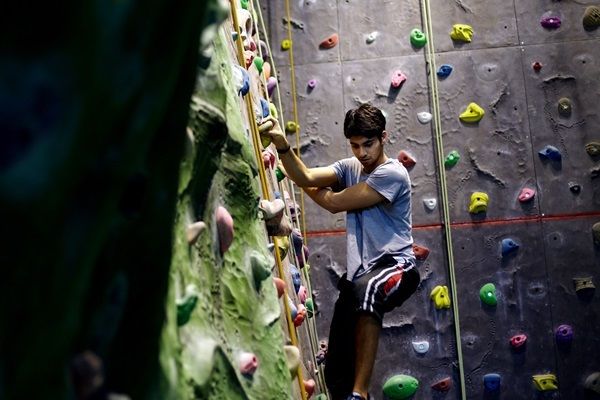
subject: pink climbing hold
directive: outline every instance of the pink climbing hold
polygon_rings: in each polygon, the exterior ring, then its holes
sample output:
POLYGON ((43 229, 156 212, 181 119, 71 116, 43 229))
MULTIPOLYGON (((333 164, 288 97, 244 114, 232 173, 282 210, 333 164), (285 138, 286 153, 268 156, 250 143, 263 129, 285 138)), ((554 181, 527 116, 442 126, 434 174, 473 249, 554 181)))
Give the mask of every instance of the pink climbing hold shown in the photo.
POLYGON ((525 344, 527 340, 527 336, 524 334, 518 334, 511 337, 510 342, 511 346, 515 349, 521 348, 525 344))
POLYGON ((238 366, 240 371, 242 375, 252 376, 255 372, 258 367, 258 360, 254 353, 247 352, 241 352, 238 357, 238 366))
POLYGON ((416 162, 412 156, 410 154, 403 150, 401 150, 398 155, 397 159, 404 165, 404 167, 408 169, 412 167, 416 164, 416 162))
POLYGON ((264 167, 267 168, 274 168, 276 157, 274 153, 271 149, 267 148, 267 149, 263 150, 262 154, 264 167))
POLYGON ((530 188, 523 188, 521 192, 518 197, 518 200, 522 203, 527 202, 533 199, 535 195, 535 190, 530 188))
POLYGON ((277 291, 278 297, 279 298, 281 298, 285 291, 285 287, 286 287, 285 281, 277 277, 273 277, 273 281, 277 291))
POLYGON ((221 254, 224 254, 229 248, 233 240, 234 232, 234 223, 232 218, 229 212, 223 206, 219 206, 216 211, 216 219, 217 227, 219 238, 219 242, 221 254))
POLYGON ((303 382, 306 394, 307 394, 307 398, 310 398, 314 393, 316 387, 316 383, 313 378, 308 380, 304 380, 303 382))
POLYGON ((394 88, 399 88, 407 79, 406 75, 399 70, 396 70, 392 75, 391 82, 391 86, 394 88))
POLYGON ((310 79, 307 84, 308 88, 310 89, 314 89, 317 85, 317 80, 315 79, 310 79))
POLYGON ((334 47, 338 44, 339 38, 338 34, 334 33, 325 39, 320 43, 319 47, 323 49, 330 49, 334 47))
POLYGON ((267 90, 270 97, 271 97, 278 83, 276 78, 272 76, 267 79, 267 90))
POLYGON ((244 56, 245 64, 247 70, 250 66, 251 66, 255 56, 253 51, 249 50, 246 50, 243 52, 244 56))
POLYGON ((302 284, 299 288, 298 293, 298 298, 302 304, 304 304, 306 303, 307 295, 307 290, 305 286, 303 285, 302 284))
POLYGON ((556 29, 560 27, 561 25, 561 21, 559 17, 557 16, 552 16, 548 17, 545 17, 541 18, 540 22, 541 26, 547 29, 556 29))

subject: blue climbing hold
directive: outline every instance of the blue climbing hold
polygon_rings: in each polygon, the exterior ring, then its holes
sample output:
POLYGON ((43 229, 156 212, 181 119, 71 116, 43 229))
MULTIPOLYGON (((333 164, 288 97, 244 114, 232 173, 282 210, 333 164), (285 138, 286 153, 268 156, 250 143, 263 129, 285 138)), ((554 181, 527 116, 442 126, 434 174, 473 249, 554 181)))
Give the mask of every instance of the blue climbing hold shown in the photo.
POLYGON ((261 98, 260 97, 260 101, 262 112, 262 116, 263 118, 267 118, 270 115, 269 104, 265 99, 261 98))
POLYGON ((489 373, 484 376, 483 379, 484 386, 486 391, 490 392, 499 390, 501 381, 501 377, 499 374, 495 373, 489 373))
POLYGON ((247 71, 243 68, 239 67, 239 69, 241 72, 243 77, 242 81, 242 85, 238 93, 244 96, 249 92, 250 88, 250 77, 247 71))
POLYGON ((444 78, 448 77, 451 73, 453 69, 452 65, 444 64, 442 65, 441 65, 437 72, 438 77, 443 78, 444 78))
POLYGON ((540 156, 540 157, 549 159, 553 161, 561 161, 562 157, 560 152, 556 147, 549 145, 548 145, 538 152, 540 156))
POLYGON ((520 245, 510 238, 506 238, 502 240, 502 256, 506 256, 508 254, 517 250, 520 246, 520 245))
POLYGON ((295 290, 297 294, 299 290, 301 285, 301 276, 299 271, 295 265, 290 264, 290 273, 295 290))

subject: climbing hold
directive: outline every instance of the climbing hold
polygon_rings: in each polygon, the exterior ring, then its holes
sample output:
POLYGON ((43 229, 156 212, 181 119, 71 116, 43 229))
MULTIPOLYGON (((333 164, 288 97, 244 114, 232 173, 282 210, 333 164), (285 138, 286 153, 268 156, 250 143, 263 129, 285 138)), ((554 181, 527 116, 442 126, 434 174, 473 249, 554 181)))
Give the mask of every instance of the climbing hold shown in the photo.
POLYGON ((252 65, 255 55, 253 51, 249 50, 244 50, 243 54, 244 56, 246 70, 247 69, 252 65))
POLYGON ((493 283, 488 283, 484 285, 483 285, 480 290, 480 298, 483 303, 489 305, 489 306, 493 306, 497 305, 496 291, 495 287, 493 283))
POLYGON ((188 322, 194 309, 195 309, 197 303, 198 297, 197 287, 193 284, 186 285, 184 296, 176 301, 177 311, 177 325, 182 326, 188 322))
POLYGON ((304 243, 302 235, 299 229, 295 227, 292 231, 292 240, 295 252, 298 256, 301 253, 304 243))
POLYGON ((446 157, 444 161, 444 165, 449 168, 452 167, 457 164, 457 163, 460 159, 460 155, 457 150, 452 150, 446 157))
POLYGON ((407 375, 395 375, 386 381, 383 386, 383 393, 391 400, 400 400, 405 399, 413 395, 417 390, 419 386, 418 380, 411 376, 407 375))
POLYGON ((430 251, 427 247, 414 244, 413 243, 412 248, 416 259, 421 261, 427 259, 428 255, 429 255, 430 251))
POLYGON ((219 239, 220 252, 223 254, 228 250, 233 240, 234 230, 234 223, 232 218, 229 212, 224 207, 220 206, 215 211, 217 228, 219 239))
POLYGON ((465 122, 474 123, 478 122, 484 117, 485 111, 480 106, 473 102, 471 102, 459 117, 461 121, 465 122))
POLYGON ((285 291, 285 282, 281 279, 277 277, 273 277, 273 281, 277 291, 278 297, 278 298, 282 298, 281 297, 285 291))
POLYGON ((437 72, 438 77, 443 78, 444 78, 448 77, 451 73, 453 69, 452 65, 444 64, 442 65, 441 65, 437 72))
POLYGON ((585 149, 589 156, 593 157, 600 156, 600 142, 590 142, 585 145, 585 149))
POLYGON ((262 74, 263 68, 263 67, 265 63, 263 58, 259 56, 256 56, 253 61, 254 64, 260 75, 261 72, 262 74))
POLYGON ((250 77, 247 71, 239 66, 236 65, 233 71, 234 78, 234 82, 238 84, 236 86, 238 89, 238 96, 240 93, 243 97, 249 92, 250 86, 250 77))
POLYGON ((539 374, 532 376, 534 385, 538 391, 543 391, 558 390, 558 382, 555 374, 539 374))
POLYGON ((303 305, 306 301, 307 297, 307 290, 305 286, 303 285, 302 284, 299 288, 297 295, 298 295, 298 298, 303 305))
POLYGON ((269 53, 267 45, 265 41, 261 40, 259 40, 259 43, 260 53, 263 58, 263 59, 267 60, 269 57, 269 53))
POLYGON ((304 305, 303 304, 299 304, 297 309, 297 313, 295 317, 293 318, 294 326, 298 327, 302 324, 306 317, 306 309, 304 305))
POLYGON ((262 118, 268 118, 270 113, 269 104, 265 99, 261 98, 260 97, 261 113, 262 118))
POLYGON ((572 105, 570 99, 566 98, 562 97, 564 98, 559 99, 558 104, 558 112, 560 116, 565 117, 565 118, 570 116, 572 111, 572 105))
POLYGON ((429 123, 430 122, 432 118, 432 114, 431 114, 428 112, 420 112, 418 113, 417 114, 417 118, 420 123, 425 124, 429 123))
POLYGON ((484 212, 486 212, 488 206, 488 202, 489 198, 487 194, 483 192, 473 192, 470 199, 469 212, 474 214, 484 212))
POLYGON ((416 28, 411 31, 410 36, 410 41, 412 45, 413 46, 417 48, 421 48, 426 45, 427 41, 427 37, 426 36, 420 29, 416 28))
POLYGON ((520 246, 520 245, 510 238, 506 238, 502 240, 501 244, 501 248, 502 256, 505 256, 517 250, 520 246))
POLYGON ((239 37, 238 32, 234 31, 232 31, 232 39, 233 41, 237 41, 238 37, 239 37))
POLYGON ((499 374, 495 373, 491 373, 484 375, 483 380, 485 390, 489 392, 499 390, 501 381, 501 377, 499 374))
POLYGON ((292 264, 289 265, 290 273, 290 277, 291 275, 293 285, 296 293, 298 293, 299 290, 301 285, 301 276, 299 270, 292 264))
POLYGON ((593 282, 593 276, 588 276, 590 277, 573 278, 576 293, 577 292, 583 292, 589 290, 595 290, 595 286, 593 282))
POLYGON ((535 72, 539 72, 543 67, 543 63, 542 65, 541 63, 536 61, 532 65, 532 67, 535 72))
POLYGON ((278 114, 276 106, 271 101, 269 104, 269 108, 270 114, 273 118, 278 119, 278 114))
POLYGON ((574 334, 572 326, 565 324, 563 324, 558 327, 555 332, 555 337, 558 345, 569 345, 573 340, 573 338, 574 334))
POLYGON ((267 230, 267 234, 270 236, 286 237, 291 233, 292 229, 292 225, 288 217, 289 216, 282 216, 281 218, 277 217, 270 220, 265 220, 265 225, 267 230))
POLYGON ((419 354, 424 354, 428 351, 430 346, 428 341, 413 341, 412 343, 414 351, 418 353, 419 354))
POLYGON ((302 247, 302 253, 296 253, 296 258, 298 262, 298 266, 301 270, 305 267, 305 262, 308 261, 309 253, 308 247, 304 244, 302 247))
POLYGON ((267 168, 273 168, 275 164, 276 158, 275 154, 274 153, 270 148, 266 148, 262 153, 264 167, 267 168))
POLYGON ((581 185, 580 185, 575 182, 568 182, 568 185, 571 192, 575 194, 579 194, 581 190, 581 185))
POLYGON ((450 37, 454 40, 468 42, 472 42, 473 30, 471 26, 464 24, 456 24, 452 26, 452 30, 450 33, 450 37))
POLYGON ((254 353, 246 352, 240 352, 237 359, 238 363, 238 367, 241 374, 249 377, 253 375, 258 367, 258 359, 254 353))
POLYGON ((433 211, 435 208, 437 204, 437 199, 433 198, 424 198, 423 201, 424 205, 428 210, 433 211))
POLYGON ((550 145, 547 145, 537 153, 541 156, 540 157, 548 159, 554 161, 561 161, 562 156, 561 155, 560 151, 555 147, 550 145))
POLYGON ((305 305, 307 312, 307 316, 310 318, 312 318, 314 314, 314 303, 312 299, 313 298, 307 298, 305 304, 305 305))
POLYGON ((328 349, 328 343, 325 341, 320 341, 319 345, 319 349, 316 355, 316 360, 318 365, 322 364, 325 361, 328 349))
POLYGON ((600 7, 596 6, 590 6, 585 9, 582 20, 583 24, 585 30, 593 30, 600 27, 600 7))
POLYGON ((451 301, 448 292, 448 286, 443 286, 437 285, 439 286, 434 287, 430 295, 430 299, 432 299, 434 303, 435 308, 437 309, 450 308, 451 301))
POLYGON ((297 376, 298 368, 300 364, 300 352, 297 346, 290 345, 284 345, 284 353, 286 360, 286 364, 291 375, 293 380, 297 376))
POLYGON ((297 122, 292 121, 288 121, 285 125, 285 132, 289 134, 296 133, 298 129, 298 124, 295 123, 297 122))
MULTIPOLYGON (((277 237, 278 248, 281 260, 282 260, 286 257, 289 247, 289 241, 287 237, 288 236, 280 236, 282 237, 277 237)), ((275 247, 273 243, 269 244, 269 250, 273 252, 275 247)))
POLYGON ((430 386, 434 389, 441 392, 445 392, 450 390, 451 386, 451 382, 452 382, 450 377, 447 377, 437 381, 430 386))
POLYGON ((533 199, 535 195, 535 189, 529 188, 523 188, 520 193, 518 197, 518 200, 522 203, 527 202, 533 199))
POLYGON ((263 75, 265 79, 269 79, 270 76, 271 78, 271 67, 270 63, 265 61, 263 65, 263 75))
POLYGON ((317 86, 317 80, 315 79, 310 79, 307 84, 308 88, 312 90, 313 89, 317 86))
POLYGON ((254 283, 256 291, 259 291, 264 280, 271 276, 271 268, 273 264, 273 261, 268 259, 262 254, 258 252, 253 250, 250 256, 250 261, 254 283))
POLYGON ((406 75, 401 72, 400 70, 397 70, 393 72, 391 79, 391 86, 394 88, 399 88, 407 79, 406 75))
POLYGON ((600 167, 595 167, 597 168, 590 168, 590 177, 591 179, 595 179, 599 177, 600 177, 600 167))
POLYGON ((269 97, 271 97, 274 91, 277 86, 277 79, 273 76, 272 76, 267 79, 267 90, 269 97))
POLYGON ((338 33, 334 33, 328 37, 321 42, 319 46, 322 49, 330 49, 334 47, 338 44, 339 38, 338 33))
POLYGON ((264 220, 269 221, 275 219, 279 220, 282 216, 285 208, 285 204, 283 200, 279 199, 274 199, 273 201, 269 201, 264 199, 259 202, 259 207, 258 205, 259 210, 262 214, 264 220))
POLYGON ((285 175, 281 167, 279 165, 275 170, 275 174, 278 182, 282 181, 286 176, 285 175))
POLYGON ((600 372, 594 372, 587 376, 584 382, 584 387, 588 390, 589 390, 598 394, 600 394, 600 372))
POLYGON ((298 310, 297 308, 290 297, 288 295, 287 298, 288 304, 290 311, 290 313, 292 321, 295 319, 298 314, 298 310))
POLYGON ((322 393, 316 396, 314 400, 328 400, 327 395, 326 395, 322 393))
POLYGON ((248 8, 249 0, 240 0, 240 4, 241 8, 245 9, 246 11, 248 8))
POLYGON ((549 17, 542 17, 540 21, 541 26, 547 29, 556 29, 560 27, 561 25, 561 21, 559 17, 557 16, 551 16, 549 17))
POLYGON ((316 383, 313 378, 308 380, 303 380, 303 383, 307 398, 310 398, 314 393, 316 387, 316 383))
POLYGON ((193 245, 197 240, 201 232, 206 228, 206 224, 202 221, 198 221, 187 226, 186 231, 186 235, 187 241, 189 245, 193 245))
POLYGON ((511 345, 513 349, 518 349, 522 347, 526 344, 527 338, 528 337, 524 334, 518 334, 511 337, 510 341, 510 345, 511 345))
POLYGON ((373 43, 375 41, 379 34, 377 31, 374 31, 370 33, 366 36, 366 43, 369 44, 373 43))
POLYGON ((398 155, 397 158, 403 165, 404 167, 408 169, 413 167, 417 163, 416 162, 412 156, 404 150, 401 150, 398 155))
POLYGON ((288 39, 283 39, 281 43, 281 48, 284 52, 285 51, 290 49, 292 45, 292 41, 288 39))

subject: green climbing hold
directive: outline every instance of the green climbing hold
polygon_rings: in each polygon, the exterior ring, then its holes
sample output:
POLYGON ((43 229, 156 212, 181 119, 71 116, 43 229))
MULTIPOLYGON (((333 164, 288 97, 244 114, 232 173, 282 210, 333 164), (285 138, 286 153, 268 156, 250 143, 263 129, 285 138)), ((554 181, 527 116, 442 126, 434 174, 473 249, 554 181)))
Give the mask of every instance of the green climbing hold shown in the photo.
POLYGON ((315 397, 315 400, 328 400, 327 396, 324 394, 322 393, 320 394, 315 397))
POLYGON ((252 251, 252 253, 250 256, 250 260, 253 278, 256 290, 259 291, 261 287, 263 281, 271 276, 271 267, 273 264, 272 260, 267 259, 264 255, 256 251, 252 251))
POLYGON ((307 314, 309 318, 312 318, 314 314, 314 304, 312 298, 307 298, 305 303, 306 311, 307 309, 307 314))
POLYGON ((486 283, 488 284, 483 285, 480 290, 480 298, 482 302, 490 306, 494 306, 497 305, 496 290, 494 284, 490 283, 486 283))
POLYGON ((396 375, 392 377, 385 382, 383 386, 383 393, 391 400, 398 400, 405 399, 413 395, 417 390, 419 386, 419 381, 410 375, 396 375))
POLYGON ((410 41, 413 46, 417 48, 420 48, 426 45, 427 41, 427 37, 426 36, 420 29, 416 28, 411 31, 410 36, 410 41))
POLYGON ((263 69, 264 61, 262 57, 258 56, 256 56, 253 61, 254 64, 260 75, 261 72, 262 74, 263 69))
POLYGON ((298 124, 295 123, 297 122, 292 121, 288 121, 285 125, 285 132, 289 134, 296 133, 298 129, 298 124))
POLYGON ((570 116, 572 111, 572 105, 570 99, 566 98, 562 97, 564 98, 559 99, 558 104, 558 111, 559 115, 566 118, 570 116))
POLYGON ((596 222, 592 227, 592 229, 593 241, 596 246, 600 246, 600 222, 596 222))
POLYGON ((197 303, 198 298, 197 289, 195 285, 191 284, 186 287, 185 294, 182 298, 176 301, 177 309, 177 322, 178 326, 184 325, 188 322, 195 307, 197 303))
POLYGON ((240 4, 241 8, 247 10, 249 5, 249 0, 240 0, 240 4))
POLYGON ((285 177, 285 175, 282 170, 278 167, 275 170, 275 174, 278 182, 282 181, 285 177))
POLYGON ((452 150, 446 157, 444 163, 445 167, 452 167, 457 164, 457 163, 460 159, 460 155, 457 150, 452 150))
POLYGON ((600 154, 600 142, 590 142, 585 145, 585 149, 589 156, 594 157, 599 156, 600 154))
POLYGON ((269 105, 270 114, 273 118, 278 119, 278 114, 277 109, 274 103, 270 102, 269 105))

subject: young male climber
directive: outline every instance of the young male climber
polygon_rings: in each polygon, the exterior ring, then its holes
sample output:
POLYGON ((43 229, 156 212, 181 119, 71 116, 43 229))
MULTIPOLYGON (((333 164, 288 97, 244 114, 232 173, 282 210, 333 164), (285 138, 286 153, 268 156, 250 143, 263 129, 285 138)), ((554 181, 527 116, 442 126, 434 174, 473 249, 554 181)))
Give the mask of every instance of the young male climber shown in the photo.
POLYGON ((270 137, 275 146, 288 177, 304 190, 318 205, 333 213, 346 211, 347 271, 338 282, 339 294, 330 328, 328 350, 325 366, 325 380, 333 400, 360 400, 369 398, 368 389, 376 355, 383 316, 387 312, 400 305, 415 291, 420 281, 412 249, 411 218, 411 186, 407 171, 400 162, 385 155, 384 147, 387 137, 385 118, 379 109, 369 104, 347 111, 344 122, 344 135, 348 139, 354 157, 340 160, 327 167, 308 168, 294 153, 275 119, 270 118, 261 125, 261 131, 270 137), (342 189, 334 191, 333 186, 342 189))

